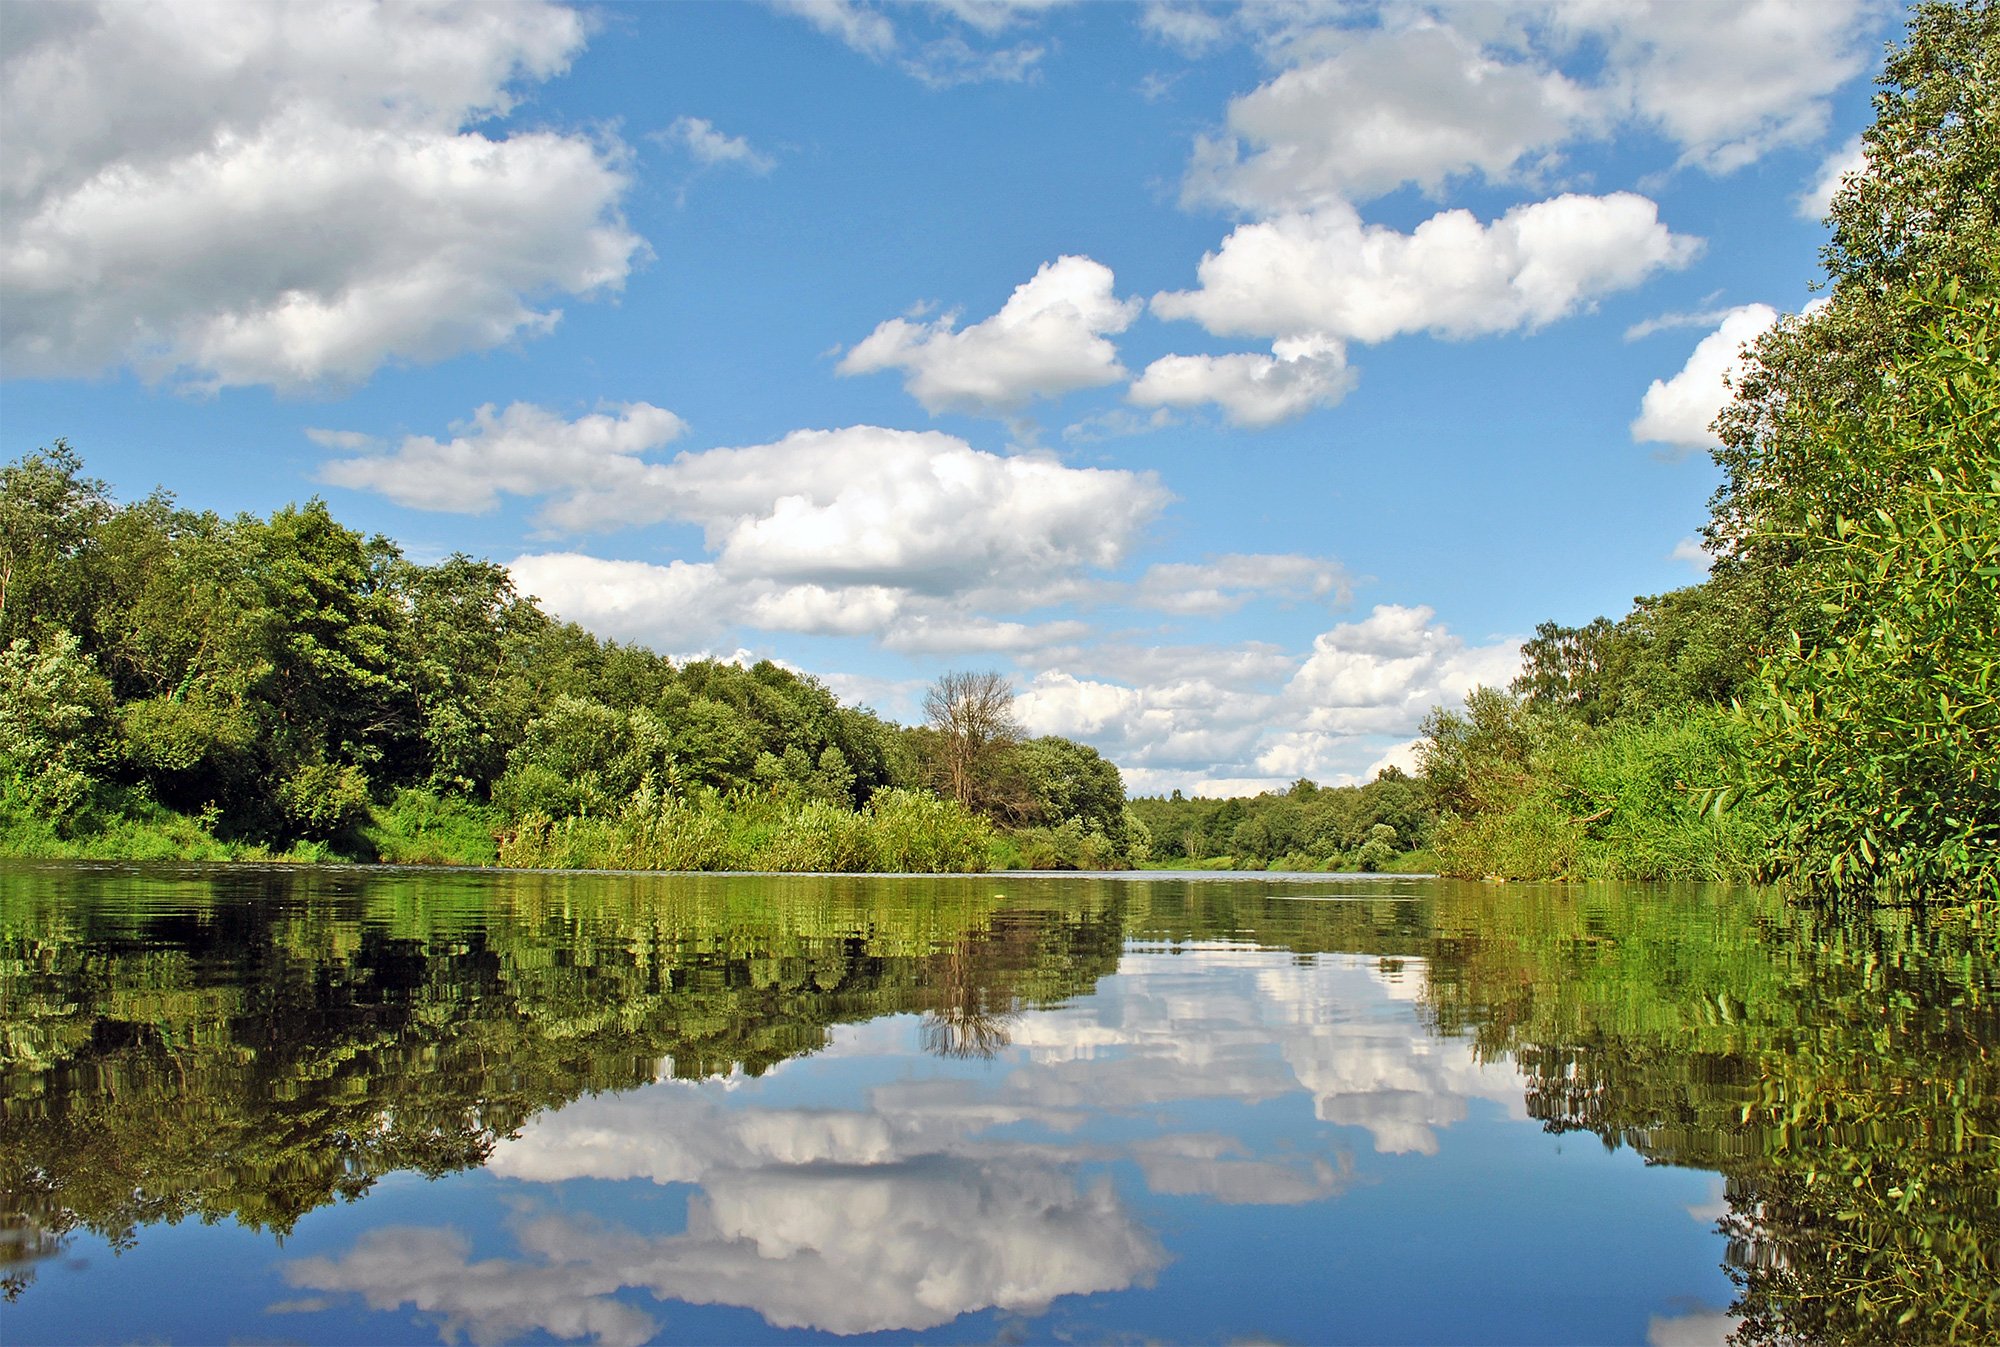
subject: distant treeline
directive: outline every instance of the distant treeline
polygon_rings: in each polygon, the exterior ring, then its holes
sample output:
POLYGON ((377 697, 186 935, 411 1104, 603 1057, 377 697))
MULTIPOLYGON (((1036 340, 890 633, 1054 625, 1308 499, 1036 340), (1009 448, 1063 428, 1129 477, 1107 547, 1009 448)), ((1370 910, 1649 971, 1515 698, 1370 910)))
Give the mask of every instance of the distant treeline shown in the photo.
POLYGON ((1095 867, 1129 865, 1135 850, 1118 769, 1088 747, 1060 738, 1025 739, 1007 711, 964 719, 998 676, 954 675, 933 691, 932 725, 906 729, 838 701, 819 681, 770 663, 675 662, 639 646, 600 640, 517 593, 505 567, 459 554, 428 566, 338 523, 319 500, 262 518, 187 511, 164 492, 121 506, 63 441, 0 468, 0 853, 195 858, 276 856, 648 868, 981 870, 991 863, 1095 867))
POLYGON ((1178 790, 1168 797, 1146 797, 1133 800, 1129 812, 1146 829, 1154 862, 1180 866, 1299 871, 1372 871, 1426 866, 1436 815, 1426 785, 1391 765, 1362 786, 1324 787, 1303 778, 1287 789, 1251 797, 1187 798, 1178 790))
POLYGON ((1848 176, 1831 204, 1823 300, 1760 336, 1715 427, 1724 477, 1703 533, 1714 567, 1706 583, 1638 602, 1622 619, 1540 626, 1512 691, 1479 689, 1461 710, 1433 714, 1418 753, 1423 778, 1443 816, 1436 843, 1447 871, 1466 875, 1674 878, 1761 876, 1810 894, 2000 895, 2000 222, 2000 11, 1977 1, 1919 6, 1883 74, 1863 167, 1848 176))

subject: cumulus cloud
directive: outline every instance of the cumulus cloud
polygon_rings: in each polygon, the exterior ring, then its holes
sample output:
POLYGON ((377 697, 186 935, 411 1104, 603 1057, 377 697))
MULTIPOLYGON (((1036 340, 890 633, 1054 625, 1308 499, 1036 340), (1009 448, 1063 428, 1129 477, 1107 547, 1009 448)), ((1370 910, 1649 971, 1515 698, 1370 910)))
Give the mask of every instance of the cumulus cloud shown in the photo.
POLYGON ((572 551, 521 555, 507 565, 519 593, 537 598, 552 613, 606 637, 645 642, 666 651, 685 651, 715 640, 741 614, 741 588, 711 565, 677 560, 665 565, 599 558, 572 551))
POLYGON ((1681 370, 1670 379, 1653 381, 1644 396, 1639 416, 1631 423, 1630 432, 1635 442, 1656 442, 1687 450, 1717 444, 1709 426, 1731 398, 1730 382, 1741 374, 1744 348, 1778 320, 1776 311, 1768 305, 1750 304, 1731 310, 1716 330, 1699 342, 1681 370))
POLYGON ((991 317, 961 330, 951 314, 929 324, 901 318, 886 321, 844 355, 837 372, 850 376, 893 368, 905 371, 905 387, 927 410, 998 414, 1014 412, 1034 397, 1050 397, 1118 381, 1126 374, 1107 335, 1124 331, 1144 306, 1141 300, 1118 301, 1111 270, 1087 257, 1064 256, 1039 268, 1035 276, 1015 289, 1003 307, 991 317))
POLYGON ((1717 8, 1658 0, 1644 4, 1600 5, 1581 0, 1554 9, 1556 31, 1574 40, 1601 45, 1605 86, 1629 107, 1634 118, 1653 127, 1682 147, 1681 162, 1718 173, 1731 172, 1782 146, 1808 144, 1825 134, 1833 92, 1863 72, 1876 54, 1881 11, 1868 0, 1754 0, 1717 8))
POLYGON ((543 298, 618 290, 645 246, 619 214, 629 180, 616 142, 544 130, 489 136, 476 124, 510 109, 518 84, 558 76, 584 44, 586 24, 576 11, 542 2, 496 7, 119 4, 28 6, 11 16, 0 94, 11 149, 0 175, 0 350, 14 374, 68 377, 127 364, 144 376, 207 389, 262 383, 286 389, 363 379, 388 360, 427 362, 547 331, 562 315, 543 298))
POLYGON ((1654 201, 1623 191, 1602 197, 1567 195, 1522 206, 1483 226, 1469 211, 1451 210, 1433 216, 1408 234, 1364 223, 1352 207, 1340 204, 1240 226, 1199 264, 1199 289, 1155 294, 1151 305, 1161 317, 1194 319, 1214 334, 1301 338, 1315 335, 1373 343, 1418 330, 1455 338, 1537 328, 1585 307, 1602 295, 1635 286, 1660 269, 1685 266, 1701 247, 1698 240, 1671 232, 1659 219, 1654 201))
MULTIPOLYGON (((1185 188, 1190 200, 1212 200, 1266 214, 1379 196, 1407 182, 1434 191, 1454 176, 1476 171, 1495 181, 1513 176, 1517 164, 1536 150, 1558 143, 1598 119, 1598 99, 1559 72, 1498 58, 1445 24, 1426 21, 1401 29, 1379 29, 1352 36, 1332 54, 1286 70, 1228 106, 1228 134, 1198 140, 1185 188)), ((1202 31, 1177 15, 1166 31, 1202 31)))
POLYGON ((489 403, 452 428, 456 433, 448 440, 412 435, 389 452, 364 433, 313 428, 306 434, 320 446, 356 454, 323 464, 319 479, 331 485, 378 492, 407 507, 474 514, 495 509, 502 494, 533 498, 588 490, 616 493, 637 484, 644 476, 643 454, 666 445, 685 431, 684 422, 670 411, 639 401, 569 420, 534 404, 514 403, 501 412, 489 403))
POLYGON ((1168 499, 1153 473, 1069 467, 1046 455, 992 455, 945 434, 855 427, 836 431, 799 431, 774 444, 683 454, 655 474, 661 514, 701 524, 719 564, 736 573, 832 584, 893 584, 931 594, 958 592, 983 582, 1022 584, 1077 570, 1115 566, 1168 499))
POLYGON ((1780 146, 1810 143, 1825 132, 1832 94, 1867 67, 1882 11, 1867 0, 1758 0, 1724 9, 1666 1, 1609 5, 1586 0, 1523 0, 1418 13, 1387 8, 1371 24, 1361 12, 1298 6, 1248 6, 1224 15, 1186 6, 1154 5, 1141 22, 1154 35, 1194 56, 1241 36, 1253 41, 1278 70, 1265 84, 1231 102, 1223 129, 1197 138, 1184 186, 1185 196, 1263 214, 1373 198, 1409 182, 1433 192, 1454 177, 1476 173, 1493 182, 1539 177, 1559 165, 1564 146, 1637 128, 1660 135, 1679 148, 1679 164, 1729 173, 1780 146))
POLYGON ((1237 652, 1170 650, 1151 657, 1110 647, 1079 655, 1068 667, 1052 667, 1031 680, 1016 701, 1017 716, 1033 733, 1065 735, 1091 743, 1119 764, 1135 794, 1177 788, 1212 794, 1226 787, 1247 792, 1280 787, 1302 776, 1333 784, 1363 780, 1406 745, 1432 706, 1456 703, 1476 685, 1505 686, 1519 670, 1519 642, 1510 638, 1472 644, 1438 621, 1429 607, 1377 605, 1364 620, 1333 625, 1300 654, 1265 648, 1237 652))
POLYGON ((1214 557, 1202 563, 1161 563, 1149 568, 1134 587, 1133 602, 1144 607, 1180 614, 1212 616, 1237 610, 1254 599, 1271 598, 1294 601, 1307 598, 1339 603, 1351 598, 1351 579, 1342 565, 1330 559, 1296 554, 1233 554, 1214 557))
POLYGON ((1007 621, 989 615, 996 609, 1024 611, 1115 592, 1098 574, 1119 566, 1170 497, 1151 472, 1070 467, 1044 454, 987 454, 950 435, 866 427, 798 432, 772 444, 684 452, 663 463, 644 456, 682 432, 678 417, 651 404, 635 403, 569 419, 530 404, 481 408, 448 439, 411 435, 392 448, 351 430, 315 430, 311 438, 338 453, 320 472, 324 482, 376 491, 416 508, 459 511, 491 510, 505 495, 539 500, 545 525, 576 530, 676 521, 700 527, 708 557, 663 563, 598 558, 573 550, 525 554, 510 563, 517 584, 559 614, 607 635, 683 650, 715 639, 736 622, 768 630, 879 637, 910 651, 1023 652, 1081 639, 1090 629, 1075 621, 1007 621))
MULTIPOLYGON (((1116 566, 1170 497, 1152 472, 1070 467, 1047 455, 986 453, 951 435, 863 426, 794 433, 773 444, 682 452, 664 464, 641 457, 682 432, 680 418, 651 404, 636 403, 570 420, 530 404, 481 408, 448 440, 412 435, 395 448, 335 459, 321 469, 324 481, 376 491, 418 508, 466 511, 491 509, 502 493, 543 498, 546 523, 579 530, 675 520, 699 525, 718 565, 731 575, 837 587, 888 585, 934 595, 962 593, 982 585, 1027 589, 1079 571, 1116 566)), ((349 431, 312 431, 315 441, 344 451, 368 442, 349 431)))
POLYGON ((1272 355, 1166 356, 1152 362, 1128 391, 1128 399, 1139 406, 1188 408, 1212 403, 1220 407, 1230 423, 1247 428, 1264 428, 1296 418, 1315 408, 1336 405, 1352 388, 1357 378, 1347 365, 1343 345, 1322 335, 1282 339, 1274 344, 1272 355))
POLYGON ((775 167, 775 161, 752 146, 745 137, 728 135, 703 118, 682 115, 657 137, 664 143, 681 147, 702 166, 730 165, 740 167, 759 175, 769 174, 775 167))

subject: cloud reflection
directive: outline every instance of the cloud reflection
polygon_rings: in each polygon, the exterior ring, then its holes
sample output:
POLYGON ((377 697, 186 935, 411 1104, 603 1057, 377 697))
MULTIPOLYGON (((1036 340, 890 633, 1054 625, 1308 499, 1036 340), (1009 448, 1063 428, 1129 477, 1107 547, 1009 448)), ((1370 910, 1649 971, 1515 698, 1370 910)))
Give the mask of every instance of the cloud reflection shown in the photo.
MULTIPOLYGON (((1294 1205, 1335 1198, 1354 1176, 1335 1127, 1364 1129, 1377 1152, 1430 1154, 1475 1098, 1521 1107, 1512 1071, 1478 1063, 1466 1042, 1431 1038, 1408 1002, 1419 968, 1234 947, 1186 947, 1132 950, 1094 995, 1054 1010, 1022 1013, 988 1072, 895 1080, 858 1091, 854 1107, 759 1107, 765 1082, 667 1081, 629 1094, 594 1096, 541 1116, 494 1151, 493 1174, 534 1186, 586 1178, 692 1185, 685 1230, 663 1236, 543 1211, 512 1222, 521 1257, 472 1262, 465 1238, 448 1229, 375 1231, 342 1257, 301 1259, 286 1274, 302 1290, 357 1292, 376 1309, 405 1305, 442 1317, 443 1332, 487 1343, 533 1331, 616 1346, 647 1340, 655 1322, 620 1294, 749 1308, 774 1325, 844 1334, 933 1328, 980 1309, 1039 1314, 1057 1298, 1147 1284, 1168 1256, 1119 1196, 1111 1177, 1122 1167, 1155 1195, 1237 1204, 1294 1205), (1199 1101, 1265 1102, 1304 1093, 1324 1127, 1305 1149, 1267 1154, 1229 1132, 1174 1130, 1174 1106, 1199 1101)), ((818 1068, 837 1082, 853 1063, 889 1054, 906 1064, 919 1022, 904 1016, 902 1044, 884 1043, 881 1024, 840 1028, 818 1068)))

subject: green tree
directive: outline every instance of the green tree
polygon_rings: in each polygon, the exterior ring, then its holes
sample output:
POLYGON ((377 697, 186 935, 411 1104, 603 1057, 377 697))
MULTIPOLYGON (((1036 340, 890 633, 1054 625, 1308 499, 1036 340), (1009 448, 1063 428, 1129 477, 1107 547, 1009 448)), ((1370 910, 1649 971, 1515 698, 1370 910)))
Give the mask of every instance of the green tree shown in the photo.
MULTIPOLYGON (((1833 233, 1822 255, 1830 292, 1824 305, 1779 323, 1756 342, 1734 398, 1715 423, 1722 445, 1715 456, 1726 478, 1715 494, 1706 533, 1720 572, 1761 569, 1779 583, 1806 554, 1801 529, 1808 516, 1857 518, 1874 509, 1878 495, 1900 483, 1895 464, 1886 478, 1854 474, 1842 460, 1828 457, 1818 428, 1872 398, 1892 364, 1922 342, 1935 285, 1953 277, 1977 287, 2000 283, 2000 206, 2000 14, 1988 0, 1926 4, 1913 10, 1905 43, 1889 55, 1875 100, 1875 121, 1862 135, 1867 164, 1837 191, 1828 214, 1833 233)), ((1786 625, 1810 634, 1819 614, 1808 602, 1784 603, 1786 625)))
POLYGON ((1880 393, 1862 412, 1820 426, 1817 453, 1846 476, 1892 483, 1866 513, 1809 516, 1792 542, 1802 548, 1805 594, 1824 615, 1818 639, 1799 638, 1766 667, 1759 763, 1783 830, 1774 870, 1807 887, 1891 886, 1931 894, 1965 889, 2000 896, 2000 322, 1995 293, 1947 290, 1921 301, 1930 317, 1925 346, 1899 359, 1880 393))
POLYGON ((52 446, 0 468, 0 642, 52 628, 80 634, 89 627, 90 606, 82 563, 94 545, 96 531, 114 510, 103 481, 83 476, 81 458, 60 438, 52 446))

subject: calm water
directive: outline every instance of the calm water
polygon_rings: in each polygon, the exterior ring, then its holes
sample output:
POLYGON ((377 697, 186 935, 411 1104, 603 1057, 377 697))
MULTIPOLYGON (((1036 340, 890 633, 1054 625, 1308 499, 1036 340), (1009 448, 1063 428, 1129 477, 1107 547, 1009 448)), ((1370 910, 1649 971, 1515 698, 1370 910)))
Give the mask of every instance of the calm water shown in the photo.
POLYGON ((1394 880, 979 878, 903 880, 0 866, 0 1234, 6 1342, 761 1342, 849 1335, 932 1341, 1703 1343, 1797 1328, 1829 1341, 1880 1331, 1861 1295, 1915 1305, 1918 1326, 1991 1313, 2000 1275, 2000 1028, 1993 934, 1947 920, 1814 918, 1753 894, 1603 887, 1537 890, 1394 880))

